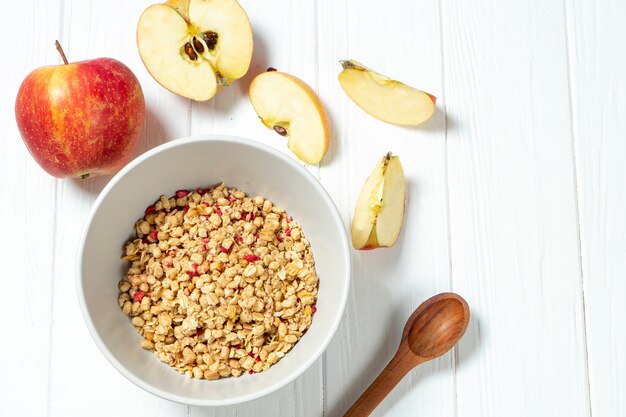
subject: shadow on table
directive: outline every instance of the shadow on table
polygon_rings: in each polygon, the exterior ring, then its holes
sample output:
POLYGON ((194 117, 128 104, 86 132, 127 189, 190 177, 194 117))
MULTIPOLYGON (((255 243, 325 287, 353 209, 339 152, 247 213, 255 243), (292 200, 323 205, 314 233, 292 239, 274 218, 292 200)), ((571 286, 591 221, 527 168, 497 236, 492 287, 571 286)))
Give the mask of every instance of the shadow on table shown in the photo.
MULTIPOLYGON (((151 149, 166 142, 168 138, 168 133, 159 119, 149 107, 146 108, 144 128, 136 146, 131 155, 130 160, 134 159, 138 156, 151 149)), ((73 185, 93 195, 98 195, 114 175, 104 175, 85 179, 71 179, 73 185)))
MULTIPOLYGON (((234 86, 239 90, 239 96, 247 100, 249 87, 253 79, 259 74, 266 71, 271 64, 269 61, 269 55, 267 46, 265 40, 256 33, 253 33, 254 43, 253 54, 249 70, 242 78, 238 80, 234 86)), ((222 109, 225 112, 229 109, 222 109)))
POLYGON ((423 123, 419 125, 415 126, 404 126, 405 129, 413 131, 433 132, 448 131, 453 129, 457 126, 454 120, 450 115, 445 113, 440 107, 436 107, 433 116, 423 123))

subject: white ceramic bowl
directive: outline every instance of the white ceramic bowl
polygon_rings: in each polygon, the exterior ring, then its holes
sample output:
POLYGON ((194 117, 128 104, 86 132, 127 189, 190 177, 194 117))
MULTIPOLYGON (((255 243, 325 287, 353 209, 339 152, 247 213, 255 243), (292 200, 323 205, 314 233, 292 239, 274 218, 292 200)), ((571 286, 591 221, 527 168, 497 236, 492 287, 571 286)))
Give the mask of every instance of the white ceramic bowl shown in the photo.
POLYGON ((349 248, 343 223, 329 195, 309 172, 288 156, 256 142, 229 136, 202 136, 178 140, 161 145, 132 161, 111 180, 97 199, 90 215, 79 249, 77 280, 79 302, 87 325, 97 345, 109 361, 126 377, 140 387, 163 398, 181 403, 206 406, 229 405, 258 398, 282 387, 304 372, 324 351, 336 330, 343 314, 349 288, 350 268, 349 248), (117 284, 128 265, 120 259, 125 241, 132 236, 135 221, 143 215, 145 209, 162 194, 170 195, 179 189, 192 189, 222 182, 237 187, 251 195, 262 195, 288 211, 301 225, 304 233, 311 243, 320 281, 316 315, 309 330, 287 355, 267 371, 252 375, 210 381, 191 379, 160 362, 152 353, 139 348, 140 337, 117 304, 118 291, 117 284))

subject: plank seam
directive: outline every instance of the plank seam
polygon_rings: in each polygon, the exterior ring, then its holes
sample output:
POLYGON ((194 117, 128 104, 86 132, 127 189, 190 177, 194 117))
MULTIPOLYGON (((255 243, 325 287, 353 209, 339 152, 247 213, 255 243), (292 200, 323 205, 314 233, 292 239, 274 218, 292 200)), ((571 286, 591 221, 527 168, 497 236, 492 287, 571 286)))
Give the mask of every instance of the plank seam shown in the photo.
MULTIPOLYGON (((56 278, 55 274, 56 268, 56 242, 58 218, 58 192, 59 188, 58 185, 60 180, 56 179, 54 183, 54 197, 52 233, 52 253, 51 268, 53 277, 50 288, 50 313, 49 332, 48 337, 49 341, 48 362, 48 366, 47 413, 48 417, 52 416, 52 388, 53 380, 52 376, 53 368, 53 338, 54 316, 54 291, 56 278)), ((61 0, 61 16, 63 16, 64 0, 61 0)), ((61 29, 63 22, 63 17, 61 17, 61 29)))
MULTIPOLYGON (((53 345, 54 311, 54 292, 56 277, 56 250, 57 236, 59 187, 58 186, 60 180, 55 180, 53 193, 54 197, 52 233, 52 257, 51 264, 52 280, 50 288, 50 300, 49 331, 48 338, 49 342, 48 361, 48 370, 47 375, 48 379, 47 396, 47 416, 50 417, 52 414, 52 390, 53 380, 52 376, 53 370, 53 345)), ((64 41, 64 34, 65 17, 65 0, 59 0, 59 8, 60 12, 59 19, 59 41, 62 45, 64 41)))
MULTIPOLYGON (((318 14, 319 14, 318 2, 319 1, 315 0, 314 26, 315 34, 314 38, 315 42, 314 44, 315 52, 315 69, 316 67, 315 76, 315 90, 319 97, 319 61, 320 63, 319 54, 319 18, 318 14)), ((316 177, 321 184, 321 172, 323 164, 324 158, 315 165, 317 166, 316 173, 316 177)), ((332 139, 332 133, 333 125, 330 126, 331 132, 331 141, 332 139)))
POLYGON ((589 406, 588 411, 590 417, 594 416, 593 415, 591 396, 591 381, 590 379, 587 328, 588 324, 586 310, 586 303, 584 286, 585 280, 583 262, 580 211, 580 201, 576 145, 574 122, 574 100, 572 88, 572 72, 570 48, 569 32, 570 23, 568 17, 568 9, 567 0, 563 0, 565 39, 565 45, 567 77, 569 116, 572 162, 572 170, 575 200, 577 246, 579 257, 580 290, 582 310, 583 328, 582 330, 585 361, 585 367, 588 401, 589 406))
MULTIPOLYGON (((319 40, 319 27, 320 3, 316 0, 315 3, 315 47, 316 51, 315 55, 316 65, 316 80, 315 78, 316 88, 319 96, 319 83, 320 63, 319 40)), ((321 408, 323 417, 327 415, 327 395, 326 391, 327 381, 327 355, 326 350, 322 353, 321 372, 321 408)), ((322 182, 322 171, 324 159, 318 163, 318 173, 317 177, 321 184, 322 182)), ((331 136, 333 127, 335 126, 331 126, 331 136)), ((334 140, 333 136, 330 140, 334 140)), ((332 149, 332 146, 328 147, 332 149)))
MULTIPOLYGON (((443 116, 444 144, 445 187, 446 205, 446 218, 447 238, 449 286, 451 292, 453 290, 453 277, 452 244, 451 219, 449 160, 449 153, 448 130, 447 132, 448 123, 446 102, 445 65, 444 40, 444 24, 442 0, 438 1, 440 40, 441 84, 441 89, 443 116)), ((452 356, 454 400, 453 408, 454 412, 454 416, 458 416, 458 399, 457 370, 459 358, 458 344, 454 346, 452 356)))

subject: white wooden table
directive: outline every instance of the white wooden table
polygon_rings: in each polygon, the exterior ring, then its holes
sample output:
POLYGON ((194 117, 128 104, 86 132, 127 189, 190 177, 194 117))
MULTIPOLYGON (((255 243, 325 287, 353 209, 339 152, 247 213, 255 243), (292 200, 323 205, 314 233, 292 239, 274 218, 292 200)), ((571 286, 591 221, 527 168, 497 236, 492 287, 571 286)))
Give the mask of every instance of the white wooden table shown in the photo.
POLYGON ((437 292, 453 290, 468 300, 474 317, 465 336, 455 351, 410 373, 376 411, 377 416, 626 416, 626 51, 626 3, 622 0, 392 0, 242 1, 255 31, 255 54, 249 75, 207 103, 193 103, 167 92, 150 77, 140 61, 135 42, 135 24, 149 0, 19 0, 0 12, 0 38, 3 44, 0 71, 0 200, 3 211, 1 250, 3 257, 0 317, 0 416, 13 416, 337 416, 344 412, 394 354, 405 319, 420 302, 437 292), (14 100, 21 81, 34 67, 61 62, 52 44, 58 37, 71 61, 110 55, 124 62, 136 73, 144 89, 148 111, 145 129, 135 155, 168 140, 200 133, 234 134, 253 138, 288 152, 283 140, 260 124, 245 94, 251 77, 271 65, 301 77, 317 90, 332 117, 332 144, 321 165, 310 167, 334 198, 347 227, 363 181, 386 150, 400 155, 409 183, 408 210, 402 237, 393 249, 353 253, 352 287, 344 319, 326 353, 303 376, 274 394, 243 405, 220 408, 189 407, 160 400, 134 386, 109 365, 90 338, 78 308, 74 282, 77 244, 93 200, 111 177, 80 181, 52 179, 35 164, 19 137, 14 119, 14 100), (437 96, 437 114, 423 126, 410 129, 388 125, 371 118, 349 101, 337 83, 340 59, 352 58, 437 96))

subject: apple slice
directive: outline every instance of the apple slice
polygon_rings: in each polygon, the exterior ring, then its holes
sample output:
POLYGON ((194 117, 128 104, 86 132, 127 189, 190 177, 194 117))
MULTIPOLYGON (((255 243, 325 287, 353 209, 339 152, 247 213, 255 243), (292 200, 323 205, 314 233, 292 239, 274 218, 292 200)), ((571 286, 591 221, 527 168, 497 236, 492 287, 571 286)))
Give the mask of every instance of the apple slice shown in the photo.
POLYGON ((358 198, 351 228, 352 242, 355 249, 372 249, 380 247, 392 247, 398 239, 403 224, 405 205, 405 180, 403 170, 398 156, 388 153, 378 164, 366 181, 358 198))
POLYGON ((174 93, 198 101, 204 101, 213 97, 220 89, 246 74, 250 64, 253 47, 252 31, 247 15, 236 0, 169 0, 165 3, 153 5, 147 8, 140 17, 137 29, 137 42, 141 58, 153 78, 163 86, 174 93))
POLYGON ((353 60, 340 61, 344 70, 339 74, 339 83, 348 96, 360 107, 369 114, 376 118, 389 123, 400 125, 418 125, 431 117, 435 109, 436 97, 382 75, 353 60))
POLYGON ((279 135, 288 137, 288 147, 299 159, 307 163, 315 164, 321 160, 328 149, 330 137, 330 130, 327 114, 318 96, 305 82, 289 74, 269 69, 267 72, 260 74, 253 79, 249 89, 250 100, 258 116, 265 126, 276 131, 279 135))

